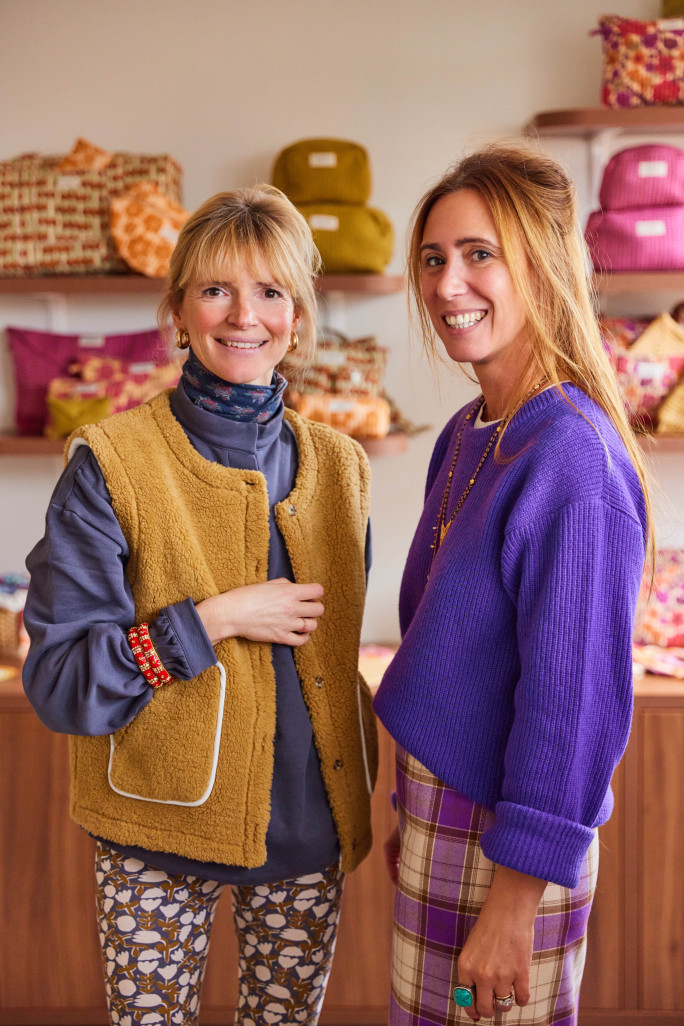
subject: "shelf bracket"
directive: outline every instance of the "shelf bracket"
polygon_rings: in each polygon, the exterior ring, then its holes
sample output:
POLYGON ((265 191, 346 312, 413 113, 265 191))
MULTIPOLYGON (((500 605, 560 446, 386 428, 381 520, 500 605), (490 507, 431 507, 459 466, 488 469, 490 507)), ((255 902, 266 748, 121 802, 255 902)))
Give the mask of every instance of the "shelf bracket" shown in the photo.
POLYGON ((345 293, 336 291, 328 291, 318 297, 319 315, 319 328, 329 328, 346 336, 346 300, 345 293))
POLYGON ((68 309, 67 296, 62 293, 45 291, 47 292, 33 292, 28 298, 40 301, 46 309, 47 315, 47 322, 46 326, 47 330, 64 333, 68 332, 68 309))
POLYGON ((606 128, 594 133, 589 137, 588 156, 588 165, 590 192, 593 200, 598 204, 598 199, 604 168, 608 158, 608 152, 615 138, 621 134, 620 128, 606 128))

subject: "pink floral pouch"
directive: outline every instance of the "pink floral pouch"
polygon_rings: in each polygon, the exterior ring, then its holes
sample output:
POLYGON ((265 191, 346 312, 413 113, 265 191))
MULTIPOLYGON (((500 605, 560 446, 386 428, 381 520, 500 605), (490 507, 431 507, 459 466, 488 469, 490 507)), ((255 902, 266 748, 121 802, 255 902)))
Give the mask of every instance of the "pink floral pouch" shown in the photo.
POLYGON ((634 640, 635 645, 654 645, 663 648, 684 648, 684 549, 660 549, 657 554, 655 575, 652 591, 649 598, 649 575, 645 572, 640 594, 635 625, 634 640))
POLYGON ((611 107, 632 107, 644 105, 676 105, 684 103, 684 18, 675 18, 644 21, 607 14, 599 19, 599 27, 594 34, 601 34, 603 49, 603 77, 602 104, 611 107))

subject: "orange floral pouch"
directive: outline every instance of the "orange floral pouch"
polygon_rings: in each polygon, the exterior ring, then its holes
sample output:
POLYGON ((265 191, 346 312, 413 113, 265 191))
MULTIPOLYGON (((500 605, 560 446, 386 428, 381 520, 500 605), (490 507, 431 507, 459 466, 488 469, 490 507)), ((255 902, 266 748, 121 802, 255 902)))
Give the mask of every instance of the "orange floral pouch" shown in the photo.
POLYGON ((133 186, 122 195, 112 200, 110 208, 110 226, 118 255, 134 270, 150 277, 164 277, 168 272, 170 259, 180 231, 189 216, 189 212, 165 195, 153 181, 142 181, 133 186))

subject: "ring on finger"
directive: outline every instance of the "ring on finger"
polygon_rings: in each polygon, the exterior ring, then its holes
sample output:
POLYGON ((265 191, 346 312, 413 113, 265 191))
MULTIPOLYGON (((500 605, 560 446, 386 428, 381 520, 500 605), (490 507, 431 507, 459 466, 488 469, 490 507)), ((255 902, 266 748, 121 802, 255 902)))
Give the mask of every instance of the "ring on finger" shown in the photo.
POLYGON ((475 986, 463 985, 458 985, 454 990, 454 1000, 459 1007, 466 1008, 472 1007, 475 1003, 475 986))
POLYGON ((514 1006, 514 994, 512 990, 511 992, 505 996, 500 996, 495 993, 494 994, 493 1002, 496 1008, 501 1011, 508 1011, 514 1006))

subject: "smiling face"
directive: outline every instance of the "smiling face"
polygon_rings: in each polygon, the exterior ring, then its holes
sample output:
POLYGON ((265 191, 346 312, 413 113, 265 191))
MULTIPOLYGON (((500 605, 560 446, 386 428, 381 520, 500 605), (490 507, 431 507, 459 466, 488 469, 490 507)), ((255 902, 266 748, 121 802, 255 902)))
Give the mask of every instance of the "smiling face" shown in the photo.
POLYGON ((265 266, 258 265, 253 268, 225 266, 217 280, 192 282, 186 289, 181 305, 172 315, 176 329, 188 332, 193 351, 204 367, 225 381, 237 384, 270 385, 275 367, 285 355, 293 332, 301 320, 288 291, 275 280, 265 266))
POLYGON ((421 289, 426 308, 436 332, 452 361, 471 363, 478 377, 515 380, 527 355, 528 340, 527 321, 524 305, 514 285, 489 208, 477 192, 470 189, 462 189, 443 196, 435 202, 426 219, 421 246, 421 289))

